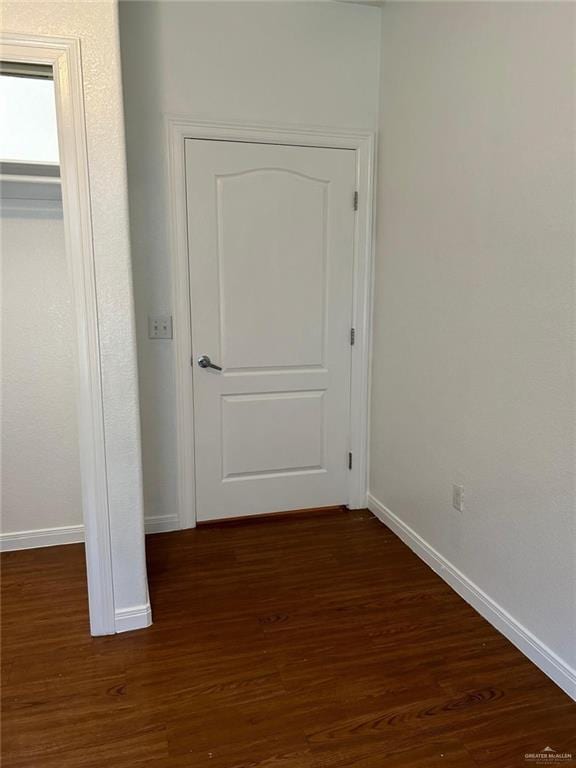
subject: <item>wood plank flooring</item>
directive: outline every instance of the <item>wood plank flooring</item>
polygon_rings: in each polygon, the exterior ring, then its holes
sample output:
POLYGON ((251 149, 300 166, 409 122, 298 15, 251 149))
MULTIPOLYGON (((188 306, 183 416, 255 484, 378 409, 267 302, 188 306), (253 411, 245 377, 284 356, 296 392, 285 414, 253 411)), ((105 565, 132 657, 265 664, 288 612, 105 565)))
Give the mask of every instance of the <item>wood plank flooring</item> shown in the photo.
POLYGON ((576 754, 576 704, 483 620, 369 512, 335 513, 148 536, 149 573, 155 623, 149 630, 104 638, 89 637, 82 545, 2 554, 2 768, 333 768, 526 768, 525 753, 548 747, 576 754))

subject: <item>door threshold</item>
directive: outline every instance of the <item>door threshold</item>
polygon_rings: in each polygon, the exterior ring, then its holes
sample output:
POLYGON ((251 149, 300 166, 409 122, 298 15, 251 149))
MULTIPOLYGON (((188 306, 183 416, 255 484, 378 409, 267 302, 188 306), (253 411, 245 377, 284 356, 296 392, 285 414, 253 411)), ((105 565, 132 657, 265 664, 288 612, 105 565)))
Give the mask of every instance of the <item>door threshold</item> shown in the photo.
POLYGON ((333 506, 309 508, 278 512, 273 512, 250 515, 238 516, 206 520, 197 520, 197 527, 214 527, 222 525, 233 525, 268 522, 272 520, 277 521, 285 521, 297 517, 311 517, 331 513, 348 511, 347 505, 336 505, 333 506))

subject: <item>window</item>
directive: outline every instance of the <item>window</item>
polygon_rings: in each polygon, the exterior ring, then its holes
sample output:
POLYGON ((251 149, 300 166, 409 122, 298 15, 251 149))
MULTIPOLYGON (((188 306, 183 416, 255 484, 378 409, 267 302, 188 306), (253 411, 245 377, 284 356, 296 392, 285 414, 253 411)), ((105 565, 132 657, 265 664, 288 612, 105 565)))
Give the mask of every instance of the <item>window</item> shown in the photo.
POLYGON ((0 161, 55 164, 59 163, 54 87, 51 68, 0 62, 0 161))

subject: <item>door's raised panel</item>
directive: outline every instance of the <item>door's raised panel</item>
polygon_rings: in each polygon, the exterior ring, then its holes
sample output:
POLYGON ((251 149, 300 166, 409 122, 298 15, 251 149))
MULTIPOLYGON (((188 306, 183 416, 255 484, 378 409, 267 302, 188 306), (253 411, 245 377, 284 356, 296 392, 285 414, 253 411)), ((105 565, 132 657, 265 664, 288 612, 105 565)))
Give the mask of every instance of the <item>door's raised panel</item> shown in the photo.
POLYGON ((327 182, 282 169, 261 169, 217 178, 217 210, 221 345, 223 364, 229 370, 320 367, 324 365, 327 270, 327 182))
POLYGON ((298 391, 251 394, 247 395, 226 395, 222 397, 222 442, 223 480, 229 480, 275 473, 286 473, 324 471, 324 391, 298 391))

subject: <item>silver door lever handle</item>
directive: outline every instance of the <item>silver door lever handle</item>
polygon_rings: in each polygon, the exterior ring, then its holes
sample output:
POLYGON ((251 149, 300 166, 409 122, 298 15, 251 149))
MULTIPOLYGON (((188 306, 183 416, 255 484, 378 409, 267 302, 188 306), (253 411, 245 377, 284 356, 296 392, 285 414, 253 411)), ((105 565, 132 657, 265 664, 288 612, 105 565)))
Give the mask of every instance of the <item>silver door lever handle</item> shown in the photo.
POLYGON ((218 371, 222 371, 221 367, 212 363, 210 357, 207 355, 202 355, 197 359, 197 363, 199 367, 206 369, 207 368, 211 368, 218 371))

